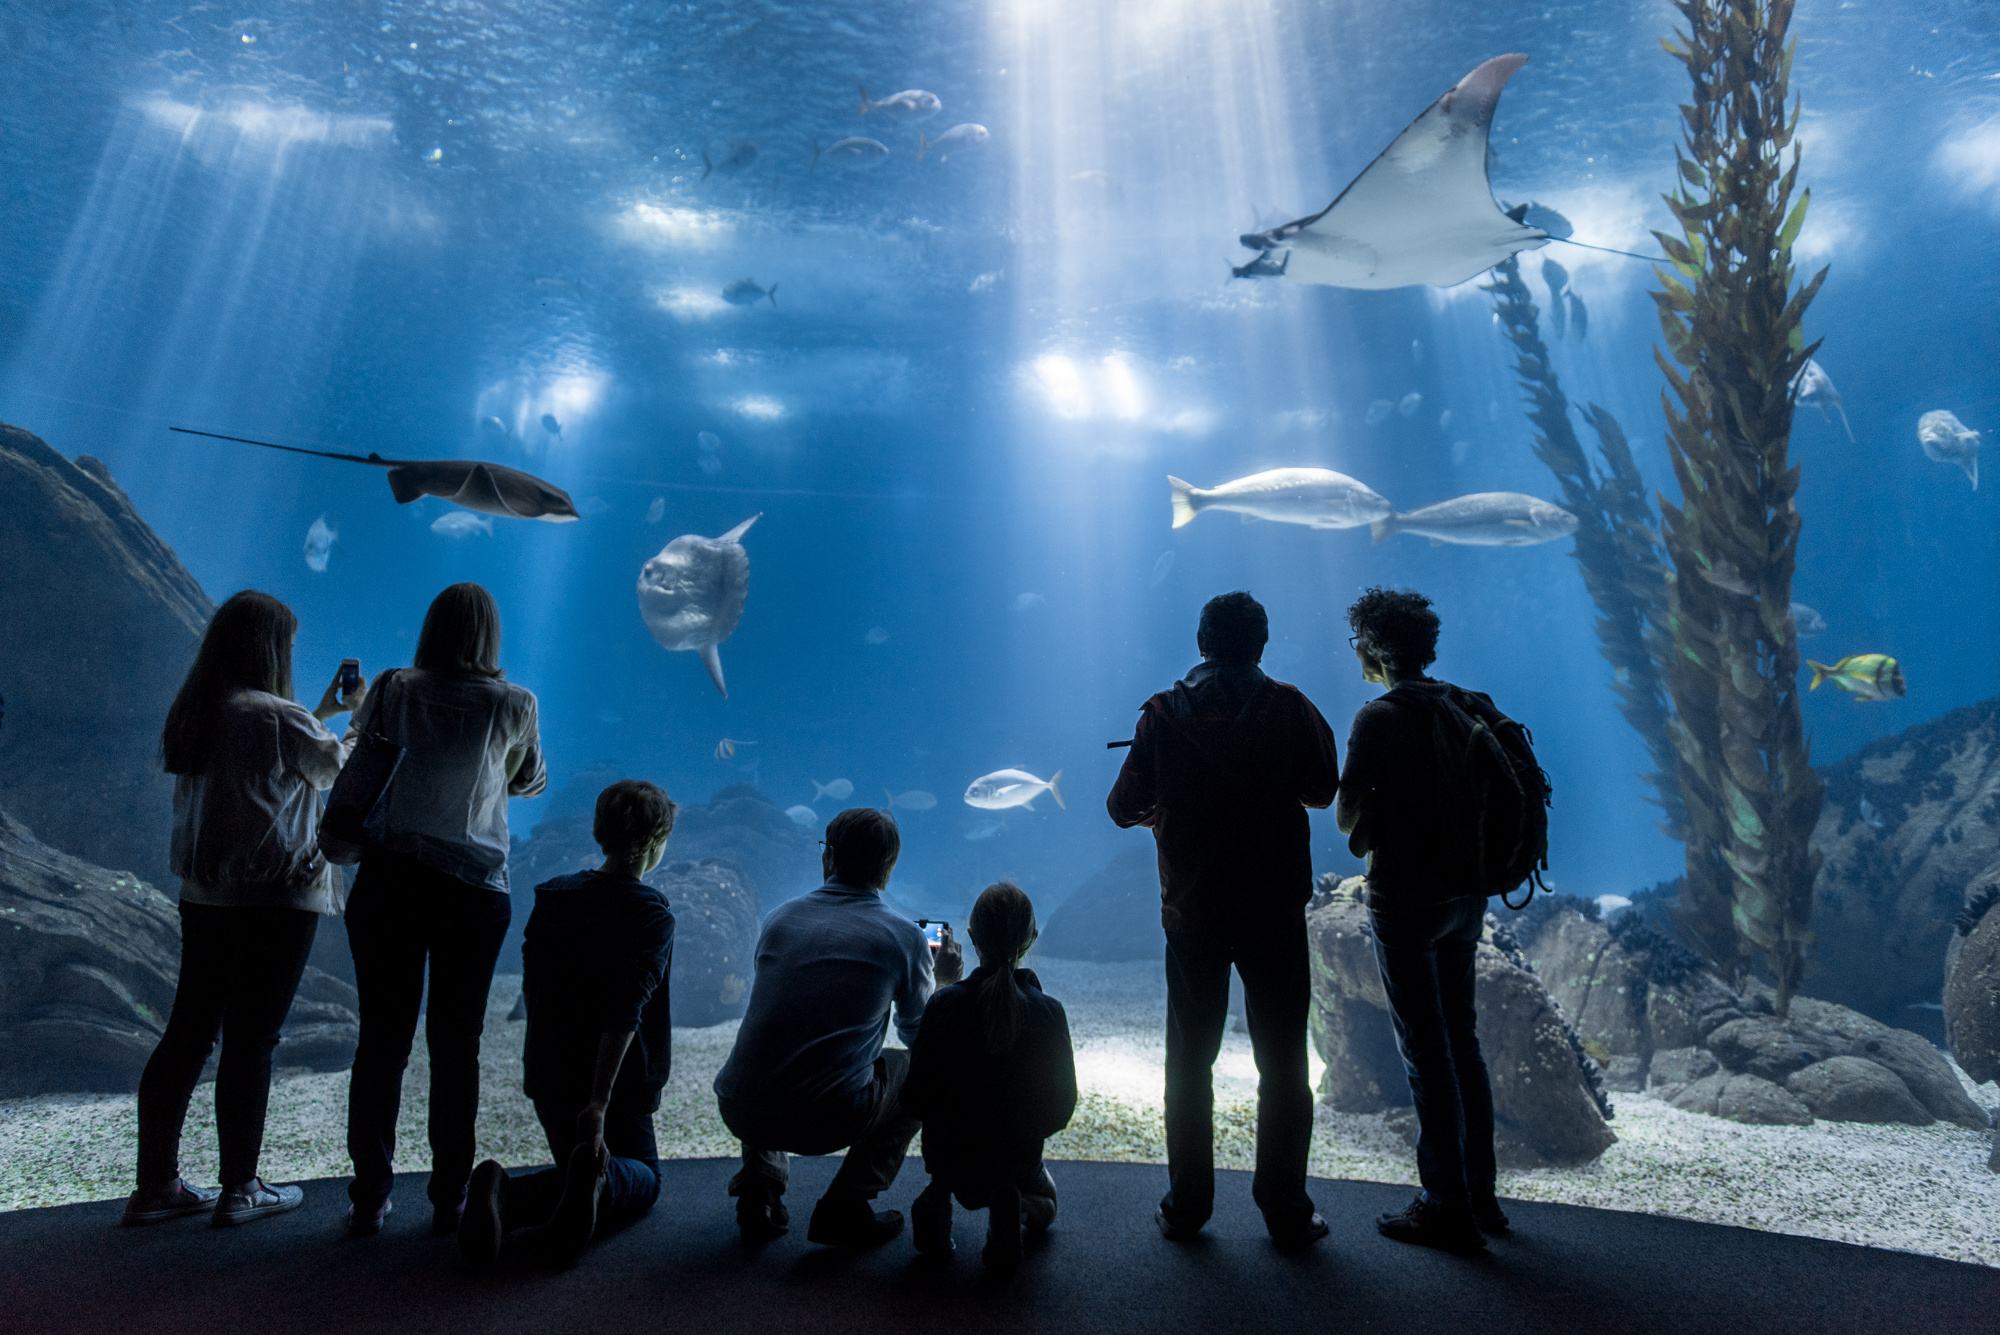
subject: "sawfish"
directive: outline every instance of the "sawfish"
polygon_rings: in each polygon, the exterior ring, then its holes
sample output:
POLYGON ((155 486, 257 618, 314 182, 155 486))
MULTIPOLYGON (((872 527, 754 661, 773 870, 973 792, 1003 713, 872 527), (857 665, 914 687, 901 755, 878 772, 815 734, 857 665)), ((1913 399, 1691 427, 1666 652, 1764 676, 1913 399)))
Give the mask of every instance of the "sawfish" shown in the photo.
POLYGON ((425 496, 435 496, 477 512, 499 517, 533 519, 556 523, 575 521, 580 517, 569 493, 538 477, 504 465, 474 460, 391 460, 372 452, 364 455, 308 449, 172 426, 171 431, 385 468, 393 495, 398 504, 408 504, 425 496))
POLYGON ((1385 289, 1416 285, 1450 287, 1474 277, 1520 251, 1545 246, 1553 233, 1509 216, 1493 199, 1487 176, 1488 134, 1499 96, 1510 76, 1529 60, 1525 54, 1507 54, 1486 61, 1437 99, 1320 213, 1264 231, 1241 235, 1241 244, 1262 254, 1235 272, 1242 277, 1282 277, 1295 282, 1359 289, 1385 289))
POLYGON ((667 651, 697 651, 723 698, 728 694, 717 646, 729 637, 741 620, 747 599, 749 560, 740 540, 760 516, 760 512, 715 539, 688 533, 672 540, 642 567, 636 587, 641 614, 650 633, 667 651))

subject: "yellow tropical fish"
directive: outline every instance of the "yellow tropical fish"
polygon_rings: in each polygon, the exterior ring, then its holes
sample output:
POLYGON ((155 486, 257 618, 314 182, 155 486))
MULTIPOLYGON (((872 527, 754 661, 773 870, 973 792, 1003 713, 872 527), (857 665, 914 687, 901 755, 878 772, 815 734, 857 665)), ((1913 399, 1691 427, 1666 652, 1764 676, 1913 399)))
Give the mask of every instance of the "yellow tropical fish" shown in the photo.
POLYGON ((1875 701, 1903 697, 1906 693, 1905 674, 1895 658, 1881 654, 1862 654, 1845 657, 1830 666, 1808 660, 1806 664, 1815 673, 1808 689, 1816 689, 1825 681, 1830 681, 1849 693, 1858 701, 1875 701))

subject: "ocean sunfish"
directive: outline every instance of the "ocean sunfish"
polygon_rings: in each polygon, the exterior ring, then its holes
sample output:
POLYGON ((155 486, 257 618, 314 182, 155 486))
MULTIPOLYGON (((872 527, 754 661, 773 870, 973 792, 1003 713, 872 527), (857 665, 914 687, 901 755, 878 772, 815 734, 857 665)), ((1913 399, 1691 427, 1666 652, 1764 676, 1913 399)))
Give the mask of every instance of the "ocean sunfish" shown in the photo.
POLYGON ((976 778, 965 792, 964 800, 967 805, 984 810, 1003 810, 1017 807, 1032 810, 1031 802, 1045 791, 1054 798, 1059 808, 1065 807, 1058 786, 1062 771, 1058 771, 1046 782, 1023 769, 1008 768, 976 778))
POLYGON ((1958 465, 1968 476, 1975 491, 1978 485, 1978 458, 1981 445, 1981 434, 1968 428, 1949 410, 1936 410, 1924 413, 1918 424, 1919 441, 1925 455, 1933 461, 1958 465))
POLYGON ((473 460, 391 460, 374 453, 362 455, 308 449, 172 426, 171 431, 385 468, 392 493, 399 504, 408 504, 425 496, 435 496, 483 514, 511 518, 538 519, 548 522, 571 522, 581 517, 567 492, 533 475, 503 465, 473 460))
POLYGON ((1249 518, 1304 525, 1317 529, 1338 529, 1364 526, 1381 520, 1393 513, 1390 502, 1356 479, 1332 470, 1312 468, 1281 468, 1258 473, 1206 490, 1169 475, 1174 529, 1190 524, 1199 512, 1210 509, 1234 511, 1249 518))
POLYGON ((1488 546, 1526 546, 1553 541, 1573 534, 1579 525, 1576 516, 1552 503, 1519 493, 1491 492, 1465 495, 1405 513, 1392 514, 1375 521, 1371 527, 1374 542, 1379 543, 1395 533, 1409 533, 1430 538, 1433 544, 1488 546))
POLYGON ((1546 245, 1552 233, 1510 218, 1493 200, 1487 174, 1488 135, 1494 110, 1506 82, 1529 58, 1511 53, 1486 61, 1435 101, 1320 213, 1272 229, 1240 236, 1242 246, 1266 253, 1290 251, 1280 276, 1295 282, 1361 289, 1385 289, 1415 285, 1454 287, 1521 251, 1546 245))
POLYGON ((641 569, 636 589, 642 618, 656 641, 669 651, 693 651, 699 654, 718 690, 726 699, 728 694, 717 646, 728 638, 741 620, 747 598, 749 560, 740 540, 761 515, 755 515, 714 540, 690 533, 673 539, 641 569))

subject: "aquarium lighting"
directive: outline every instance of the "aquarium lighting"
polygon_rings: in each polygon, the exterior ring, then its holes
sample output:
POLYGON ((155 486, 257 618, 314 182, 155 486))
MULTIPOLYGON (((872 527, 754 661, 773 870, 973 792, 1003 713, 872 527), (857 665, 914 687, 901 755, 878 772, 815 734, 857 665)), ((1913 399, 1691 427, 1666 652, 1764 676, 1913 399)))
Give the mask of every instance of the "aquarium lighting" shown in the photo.
POLYGON ((151 122, 188 139, 227 127, 243 139, 283 148, 297 144, 329 144, 341 146, 364 146, 391 133, 393 124, 382 117, 317 113, 300 106, 241 100, 210 110, 158 96, 135 99, 132 105, 151 122))
POLYGON ((640 202, 628 207, 620 218, 620 227, 630 239, 646 244, 683 248, 702 248, 715 244, 730 229, 722 214, 698 210, 640 202))
POLYGON ((783 404, 769 396, 751 395, 739 399, 733 404, 734 409, 740 416, 756 421, 776 421, 786 416, 786 410, 783 404))
POLYGON ((1125 420, 1136 420, 1143 416, 1145 409, 1144 396, 1138 381, 1131 368, 1119 354, 1112 354, 1102 358, 1099 386, 1108 415, 1125 420))
POLYGON ((648 294, 660 309, 677 319, 685 321, 711 318, 731 309, 715 291, 681 287, 677 288, 653 288, 648 294))
POLYGON ((1053 354, 1036 358, 1031 367, 1032 374, 1056 415, 1067 420, 1080 420, 1090 416, 1091 401, 1080 370, 1069 357, 1053 354))

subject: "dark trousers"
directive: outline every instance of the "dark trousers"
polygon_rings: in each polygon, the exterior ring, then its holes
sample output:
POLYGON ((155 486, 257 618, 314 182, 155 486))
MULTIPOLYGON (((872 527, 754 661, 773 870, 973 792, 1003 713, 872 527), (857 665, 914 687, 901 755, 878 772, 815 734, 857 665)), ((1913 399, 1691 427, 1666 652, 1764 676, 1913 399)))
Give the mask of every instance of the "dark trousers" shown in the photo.
POLYGON ((1212 1066, 1220 1050, 1228 1013, 1230 967, 1242 978, 1246 1018, 1259 1076, 1253 1197, 1274 1232, 1294 1227, 1314 1212, 1304 1184, 1314 1111, 1306 1058, 1310 979, 1303 911, 1278 924, 1228 931, 1167 933, 1165 957, 1168 1004, 1164 1111, 1170 1188, 1160 1208, 1176 1226, 1197 1227, 1211 1216, 1214 1195, 1212 1066))
POLYGON ((901 1112, 899 1096, 909 1070, 909 1052, 899 1049, 885 1049, 876 1060, 870 1088, 859 1111, 837 1119, 777 1119, 754 1115, 725 1103, 720 1108, 725 1125, 742 1140, 743 1167, 731 1180, 728 1193, 733 1197, 756 1191, 775 1203, 784 1194, 789 1176, 789 1153, 822 1154, 847 1146, 847 1153, 826 1194, 827 1200, 863 1202, 873 1199, 893 1183, 922 1124, 901 1112))
POLYGON ((932 1170, 929 1190, 947 1192, 963 1207, 969 1210, 988 1209, 994 1190, 1012 1184, 1024 1198, 1042 1198, 1048 1217, 1053 1218, 1056 1206, 1056 1191, 1054 1179, 1042 1162, 1030 1166, 977 1168, 960 1166, 932 1170))
POLYGON ((163 1187, 179 1176, 178 1149, 190 1098, 219 1035, 222 1041, 215 1094, 222 1183, 235 1187, 257 1176, 275 1049, 311 950, 319 914, 288 908, 225 907, 182 902, 181 968, 166 1030, 144 1069, 138 1091, 138 1184, 143 1188, 163 1187))
POLYGON ((347 1142, 355 1173, 348 1192, 354 1203, 370 1209, 391 1193, 396 1130, 402 1087, 420 1010, 424 1013, 431 1072, 429 1125, 433 1169, 427 1193, 435 1206, 458 1206, 473 1165, 479 1088, 479 1052, 490 982, 512 913, 508 895, 469 884, 402 855, 374 851, 361 862, 345 915, 359 998, 359 1040, 351 1075, 347 1142), (427 963, 430 995, 424 999, 427 963))
MULTIPOLYGON (((610 1110, 605 1117, 604 1134, 608 1156, 606 1181, 598 1202, 598 1230, 603 1232, 630 1224, 647 1213, 658 1199, 661 1184, 658 1154, 651 1113, 610 1110)), ((576 1123, 585 1100, 534 1100, 556 1166, 508 1179, 502 1195, 502 1220, 506 1229, 543 1225, 553 1216, 564 1189, 567 1161, 579 1142, 576 1123)))
POLYGON ((1419 1127, 1418 1158, 1420 1180, 1426 1193, 1450 1209, 1467 1208, 1474 1195, 1491 1195, 1495 1186, 1494 1115, 1490 1085, 1475 1031, 1475 959, 1488 901, 1484 896, 1465 896, 1433 904, 1371 909, 1376 954, 1398 1042, 1407 1071, 1419 1127))

